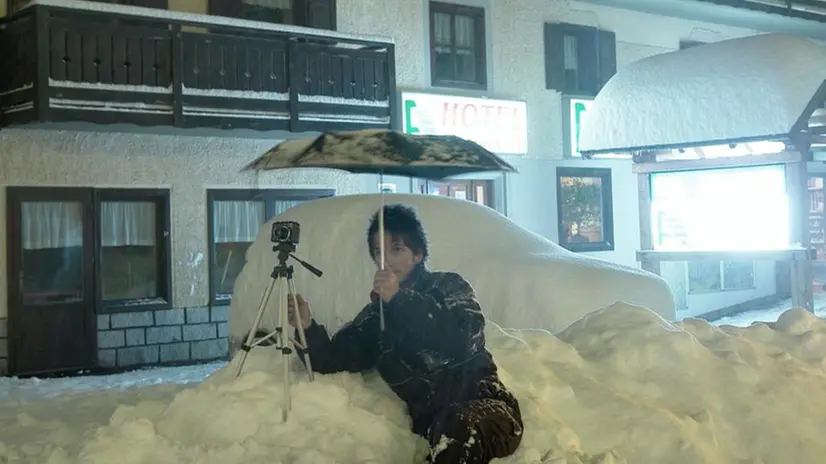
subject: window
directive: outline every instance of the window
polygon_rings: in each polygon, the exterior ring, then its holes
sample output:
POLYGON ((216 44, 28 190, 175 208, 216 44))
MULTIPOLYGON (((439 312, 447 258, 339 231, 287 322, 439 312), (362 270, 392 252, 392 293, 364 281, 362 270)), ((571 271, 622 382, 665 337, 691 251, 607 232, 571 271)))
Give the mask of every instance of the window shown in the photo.
POLYGON ((486 68, 485 17, 483 8, 437 2, 430 2, 429 13, 430 30, 431 82, 433 86, 483 89, 487 89, 486 68))
POLYGON ((489 180, 453 180, 443 182, 427 181, 420 186, 421 193, 430 195, 447 196, 471 201, 495 209, 493 193, 493 181, 489 180))
POLYGON ((210 14, 229 17, 308 27, 319 29, 336 30, 336 0, 209 0, 209 8, 210 14))
POLYGON ((210 246, 210 287, 212 303, 228 303, 233 292, 235 281, 244 266, 247 251, 254 241, 262 225, 273 217, 302 202, 334 195, 335 190, 209 190, 207 194, 208 212, 208 231, 210 246))
MULTIPOLYGON (((151 8, 168 9, 168 0, 92 0, 99 3, 118 4, 123 5, 145 7, 151 8)), ((9 12, 15 12, 20 10, 29 4, 32 0, 7 0, 7 7, 9 12)))
POLYGON ((606 251, 614 250, 614 235, 611 168, 602 168, 557 167, 557 217, 559 238, 558 242, 562 247, 575 252, 606 251))
POLYGON ((749 290, 755 288, 755 263, 751 261, 692 261, 687 263, 689 294, 706 293, 735 290, 749 290))
POLYGON ((170 207, 168 190, 112 190, 96 190, 97 239, 98 287, 103 310, 144 309, 148 306, 168 306, 171 302, 171 254, 169 237, 170 207))
POLYGON ((614 32, 600 30, 592 27, 561 23, 545 23, 545 48, 546 88, 570 95, 594 97, 616 72, 616 41, 614 32))

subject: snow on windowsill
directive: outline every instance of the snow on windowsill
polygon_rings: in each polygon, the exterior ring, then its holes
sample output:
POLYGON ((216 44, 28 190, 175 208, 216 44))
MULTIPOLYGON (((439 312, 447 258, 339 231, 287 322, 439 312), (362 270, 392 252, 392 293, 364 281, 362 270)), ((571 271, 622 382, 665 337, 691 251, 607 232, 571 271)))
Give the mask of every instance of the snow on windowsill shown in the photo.
POLYGON ((206 26, 222 26, 251 29, 274 32, 315 36, 350 41, 366 41, 390 44, 394 44, 393 38, 322 30, 304 27, 276 24, 264 22, 209 15, 156 9, 154 8, 139 7, 80 0, 33 0, 23 7, 24 9, 34 5, 39 5, 89 11, 110 13, 127 16, 146 17, 193 23, 206 26))

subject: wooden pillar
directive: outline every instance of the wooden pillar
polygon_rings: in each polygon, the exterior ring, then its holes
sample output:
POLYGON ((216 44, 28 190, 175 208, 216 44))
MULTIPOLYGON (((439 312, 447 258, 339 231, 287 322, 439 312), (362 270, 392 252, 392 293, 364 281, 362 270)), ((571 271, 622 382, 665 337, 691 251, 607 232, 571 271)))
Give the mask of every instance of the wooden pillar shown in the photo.
MULTIPOLYGON (((640 249, 644 251, 653 250, 654 240, 651 227, 651 220, 652 216, 651 205, 651 193, 650 174, 646 172, 637 173, 639 215, 640 237, 640 249)), ((661 265, 660 261, 654 261, 643 258, 640 264, 643 270, 659 275, 661 275, 661 265)))
MULTIPOLYGON (((793 246, 798 245, 806 249, 810 249, 809 218, 808 169, 805 155, 799 161, 786 163, 786 182, 789 199, 790 241, 793 246)), ((795 259, 790 262, 790 272, 792 300, 792 306, 796 308, 804 308, 814 313, 813 288, 813 269, 811 255, 807 255, 799 259, 795 259)))

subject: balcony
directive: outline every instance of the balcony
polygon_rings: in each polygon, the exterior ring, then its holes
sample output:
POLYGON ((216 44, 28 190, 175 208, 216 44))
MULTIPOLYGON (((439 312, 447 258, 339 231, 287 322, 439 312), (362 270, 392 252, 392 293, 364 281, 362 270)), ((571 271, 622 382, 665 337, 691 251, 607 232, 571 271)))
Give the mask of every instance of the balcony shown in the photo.
POLYGON ((176 128, 243 129, 296 132, 391 127, 395 86, 394 47, 391 41, 334 32, 217 17, 73 0, 37 0, 21 11, 0 20, 0 127, 53 123, 131 124, 153 128, 176 128))

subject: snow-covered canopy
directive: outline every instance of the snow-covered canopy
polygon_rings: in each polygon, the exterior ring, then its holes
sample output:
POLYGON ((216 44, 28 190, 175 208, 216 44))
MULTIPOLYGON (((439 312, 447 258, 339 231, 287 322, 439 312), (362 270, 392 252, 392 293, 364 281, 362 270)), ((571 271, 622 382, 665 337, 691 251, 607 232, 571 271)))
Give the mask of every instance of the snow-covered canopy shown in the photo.
POLYGON ((785 140, 792 133, 806 128, 815 101, 818 105, 823 99, 821 88, 826 80, 826 48, 806 39, 780 34, 767 34, 718 42, 655 56, 633 63, 622 69, 607 83, 583 117, 580 150, 584 155, 602 153, 625 153, 633 151, 721 144, 760 140, 785 140))
MULTIPOLYGON (((386 194, 387 203, 404 203, 415 207, 428 232, 431 269, 459 272, 474 286, 489 320, 505 327, 560 330, 589 313, 621 301, 644 306, 671 320, 675 319, 674 298, 666 282, 657 276, 638 269, 570 252, 550 241, 521 227, 489 208, 464 200, 426 195, 386 194)), ((317 278, 296 264, 295 281, 298 289, 310 302, 317 320, 334 330, 351 319, 368 303, 375 267, 369 257, 365 234, 370 218, 380 207, 379 194, 341 196, 307 202, 290 209, 273 219, 297 221, 301 224, 301 236, 296 255, 323 270, 324 276, 317 278)), ((231 337, 242 337, 250 329, 261 296, 266 288, 272 268, 277 262, 270 240, 271 221, 263 227, 247 254, 247 262, 236 283, 230 313, 231 337)), ((273 298, 262 326, 273 329, 277 320, 277 298, 273 298)))

